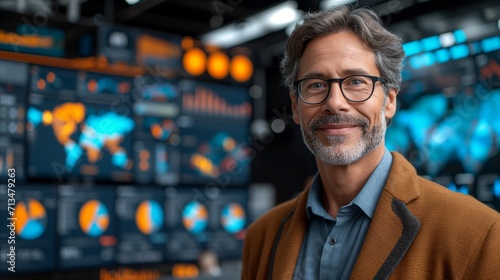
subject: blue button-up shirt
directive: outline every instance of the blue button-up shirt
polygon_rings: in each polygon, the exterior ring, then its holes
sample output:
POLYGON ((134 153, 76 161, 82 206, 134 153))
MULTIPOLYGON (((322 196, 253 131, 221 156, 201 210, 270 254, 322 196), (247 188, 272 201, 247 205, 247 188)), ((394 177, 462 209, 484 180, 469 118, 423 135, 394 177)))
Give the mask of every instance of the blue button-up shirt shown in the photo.
POLYGON ((384 156, 359 193, 349 204, 341 207, 336 219, 328 214, 321 203, 322 187, 319 173, 315 178, 308 195, 306 210, 310 224, 301 248, 294 274, 294 280, 349 279, 360 251, 379 198, 387 179, 392 162, 392 156, 386 148, 384 156))

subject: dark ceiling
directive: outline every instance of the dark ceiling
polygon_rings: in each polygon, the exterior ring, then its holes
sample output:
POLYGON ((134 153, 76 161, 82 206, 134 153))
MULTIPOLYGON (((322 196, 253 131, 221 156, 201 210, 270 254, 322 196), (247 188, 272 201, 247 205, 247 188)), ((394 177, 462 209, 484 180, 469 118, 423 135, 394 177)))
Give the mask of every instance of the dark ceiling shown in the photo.
MULTIPOLYGON (((287 0, 142 0, 134 5, 127 4, 125 0, 83 0, 81 7, 81 16, 87 18, 91 18, 98 14, 104 15, 107 20, 115 23, 146 28, 179 34, 192 36, 196 38, 225 24, 242 21, 250 16, 287 0)), ((469 0, 360 0, 356 2, 361 6, 370 6, 389 17, 392 23, 414 18, 420 15, 435 11, 446 11, 459 8, 467 4, 471 4, 469 0)), ((321 0, 298 0, 298 9, 305 11, 315 10, 319 9, 321 0)), ((65 12, 66 6, 61 6, 61 12, 65 12)), ((478 0, 475 4, 486 1, 478 0)))
MULTIPOLYGON (((0 19, 3 26, 11 24, 10 29, 20 22, 20 14, 13 13, 20 2, 26 2, 26 8, 24 13, 31 22, 41 22, 48 21, 70 29, 75 37, 86 31, 81 31, 83 27, 94 28, 105 22, 150 29, 175 34, 191 36, 196 39, 208 32, 230 23, 243 22, 245 18, 285 1, 281 0, 142 0, 136 4, 130 5, 124 0, 0 0, 0 19), (79 19, 72 24, 68 22, 68 4, 72 1, 81 1, 79 19)), ((491 5, 498 6, 497 0, 477 0, 472 3, 468 0, 358 0, 358 6, 370 6, 381 14, 385 24, 394 28, 404 41, 413 40, 439 32, 433 22, 446 12, 448 17, 454 10, 458 14, 477 10, 479 14, 482 6, 491 5), (438 15, 434 17, 427 17, 431 14, 438 15)), ((280 30, 243 45, 257 50, 264 48, 268 49, 275 45, 282 45, 287 35, 280 30)), ((297 0, 299 9, 305 11, 315 10, 319 9, 321 0, 297 0)), ((453 30, 454 26, 443 27, 453 30)), ((457 25, 461 18, 457 16, 457 25)))

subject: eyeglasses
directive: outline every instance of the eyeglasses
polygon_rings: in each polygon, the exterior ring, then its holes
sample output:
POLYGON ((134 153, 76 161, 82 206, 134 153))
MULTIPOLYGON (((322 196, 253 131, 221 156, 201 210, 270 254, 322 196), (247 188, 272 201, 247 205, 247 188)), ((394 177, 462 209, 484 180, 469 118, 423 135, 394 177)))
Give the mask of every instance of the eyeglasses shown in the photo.
POLYGON ((323 79, 321 78, 307 78, 298 80, 293 83, 302 101, 308 104, 317 104, 321 103, 327 99, 329 95, 331 87, 331 83, 338 82, 343 96, 348 100, 352 102, 363 102, 367 100, 372 96, 376 82, 386 83, 386 79, 379 77, 367 75, 352 75, 342 78, 323 79))

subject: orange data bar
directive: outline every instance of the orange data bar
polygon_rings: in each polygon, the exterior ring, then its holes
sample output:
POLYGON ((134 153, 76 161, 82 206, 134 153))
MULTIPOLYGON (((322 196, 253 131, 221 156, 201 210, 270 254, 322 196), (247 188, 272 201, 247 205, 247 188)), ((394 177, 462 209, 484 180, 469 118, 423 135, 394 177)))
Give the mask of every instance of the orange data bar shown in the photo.
POLYGON ((0 58, 3 59, 11 60, 33 64, 55 67, 65 68, 110 74, 133 77, 143 75, 145 71, 144 67, 126 65, 118 63, 114 64, 109 64, 106 59, 102 57, 98 58, 94 57, 86 58, 74 58, 74 59, 50 57, 30 54, 0 51, 0 58))

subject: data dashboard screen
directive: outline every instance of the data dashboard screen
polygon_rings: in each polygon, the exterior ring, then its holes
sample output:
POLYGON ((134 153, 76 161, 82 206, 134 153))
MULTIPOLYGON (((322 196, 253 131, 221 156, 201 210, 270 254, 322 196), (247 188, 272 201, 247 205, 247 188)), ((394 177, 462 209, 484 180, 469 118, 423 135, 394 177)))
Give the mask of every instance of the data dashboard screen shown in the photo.
POLYGON ((56 190, 55 186, 35 184, 28 185, 20 184, 13 184, 16 186, 10 188, 6 185, 0 185, 0 202, 2 206, 0 209, 0 219, 6 222, 5 228, 0 231, 0 269, 1 273, 6 272, 11 273, 7 269, 12 266, 9 262, 14 260, 13 264, 17 273, 33 272, 38 271, 51 271, 55 269, 56 265, 56 225, 56 190), (9 207, 13 201, 16 204, 9 207))
POLYGON ((0 60, 0 178, 7 178, 9 169, 15 169, 17 181, 25 179, 24 161, 25 153, 24 145, 25 137, 25 104, 29 77, 28 72, 28 65, 24 63, 0 60))
POLYGON ((398 95, 398 108, 386 135, 386 145, 388 149, 400 152, 414 165, 418 172, 454 191, 472 195, 499 211, 498 200, 500 196, 497 186, 497 178, 500 174, 500 124, 497 111, 500 107, 500 36, 495 36, 467 41, 467 33, 462 30, 457 30, 449 34, 454 37, 454 45, 443 47, 438 36, 430 37, 403 45, 408 55, 403 72, 402 90, 398 95))
POLYGON ((28 160, 28 170, 31 177, 50 177, 60 179, 75 177, 94 177, 98 179, 121 181, 132 181, 133 158, 131 133, 135 125, 132 118, 116 113, 107 106, 101 104, 85 103, 78 101, 66 101, 32 96, 28 110, 28 131, 27 138, 29 155, 28 160))
POLYGON ((208 230, 209 216, 207 205, 208 201, 201 188, 189 187, 167 187, 165 190, 165 221, 167 229, 168 237, 166 245, 167 252, 166 259, 169 261, 195 261, 201 252, 205 250, 210 234, 208 230))
POLYGON ((167 231, 165 225, 164 196, 163 188, 126 186, 118 186, 116 190, 116 211, 118 222, 118 243, 116 257, 117 264, 159 263, 165 260, 166 249, 167 231))
POLYGON ((180 130, 177 123, 178 118, 180 114, 180 93, 175 82, 167 79, 146 75, 135 80, 137 97, 133 106, 136 126, 134 137, 135 140, 133 148, 136 156, 135 161, 135 178, 137 183, 144 184, 173 185, 180 183, 180 130))
POLYGON ((117 241, 115 206, 115 191, 113 187, 100 186, 95 188, 79 186, 65 185, 60 185, 58 189, 57 223, 59 268, 64 269, 90 267, 105 267, 114 265, 117 241))
POLYGON ((181 181, 186 184, 201 184, 213 181, 218 179, 227 181, 233 185, 241 185, 249 182, 250 170, 249 133, 248 129, 252 111, 249 94, 247 88, 224 85, 218 85, 184 80, 178 83, 182 96, 182 108, 183 118, 178 121, 181 128, 182 161, 181 170, 181 181))
POLYGON ((245 232, 248 222, 248 194, 246 189, 237 189, 221 188, 219 189, 214 189, 211 194, 208 205, 209 219, 209 223, 208 227, 211 233, 211 237, 206 248, 216 253, 222 259, 236 259, 241 257, 245 232))

